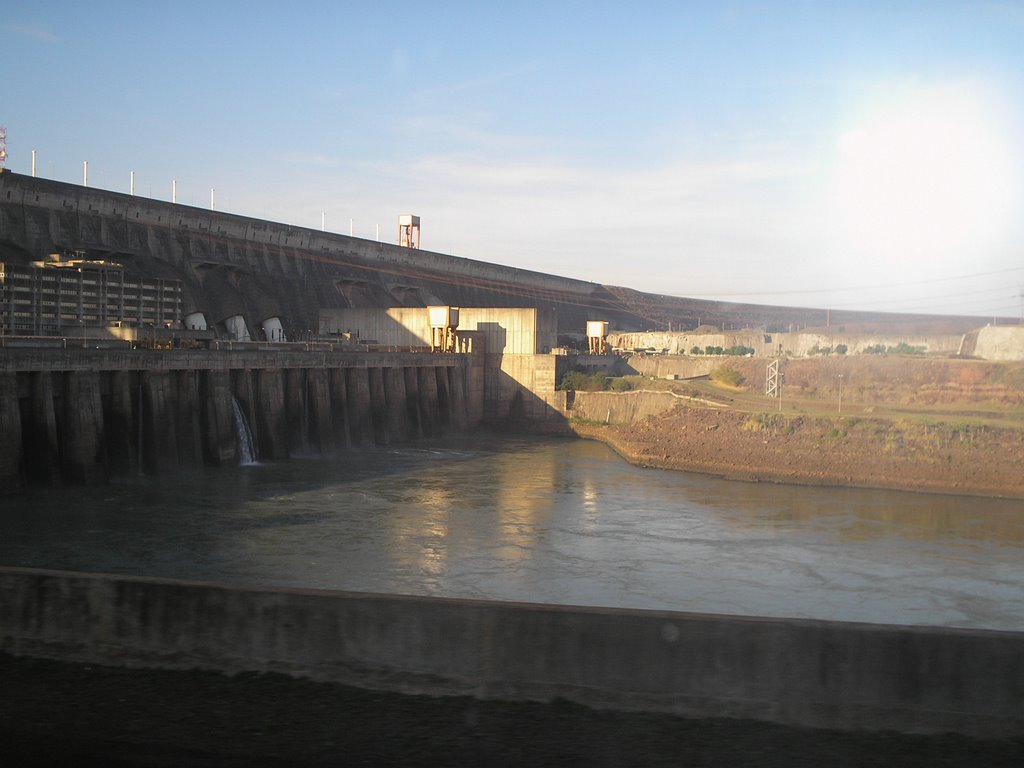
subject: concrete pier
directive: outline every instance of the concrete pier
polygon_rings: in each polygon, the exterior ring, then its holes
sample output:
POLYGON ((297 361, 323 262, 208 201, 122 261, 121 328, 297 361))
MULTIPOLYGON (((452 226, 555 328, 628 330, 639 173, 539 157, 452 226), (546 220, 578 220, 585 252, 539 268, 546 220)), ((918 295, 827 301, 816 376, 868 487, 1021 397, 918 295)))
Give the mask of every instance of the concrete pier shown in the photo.
MULTIPOLYGON (((90 484, 106 482, 110 474, 167 473, 183 467, 232 463, 238 460, 233 399, 237 399, 251 431, 257 458, 269 460, 326 452, 352 445, 394 444, 419 436, 420 421, 428 423, 431 436, 454 424, 465 429, 476 425, 450 417, 455 407, 450 382, 464 379, 469 364, 467 356, 422 353, 224 352, 5 349, 0 356, 0 423, 5 439, 0 446, 0 491, 25 485, 90 484)), ((458 404, 467 411, 480 407, 458 404)))

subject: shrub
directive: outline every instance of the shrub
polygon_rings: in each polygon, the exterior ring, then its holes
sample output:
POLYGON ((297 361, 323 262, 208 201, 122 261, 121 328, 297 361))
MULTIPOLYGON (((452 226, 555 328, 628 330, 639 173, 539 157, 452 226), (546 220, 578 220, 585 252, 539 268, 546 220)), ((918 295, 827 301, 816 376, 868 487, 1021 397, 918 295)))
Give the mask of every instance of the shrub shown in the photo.
POLYGON ((580 371, 570 371, 564 375, 557 389, 564 390, 589 391, 600 391, 606 389, 608 385, 608 377, 600 374, 596 374, 588 375, 580 371))
POLYGON ((914 346, 910 345, 905 342, 901 342, 895 346, 889 347, 887 351, 891 353, 905 355, 923 355, 926 347, 920 346, 914 346))
POLYGON ((835 348, 835 352, 840 355, 845 355, 848 351, 848 345, 840 343, 835 348))
POLYGON ((602 391, 610 389, 619 392, 632 390, 633 386, 630 381, 622 377, 610 378, 602 374, 587 374, 579 370, 566 372, 558 386, 558 390, 593 391, 602 391))
POLYGON ((716 367, 710 374, 711 380, 731 386, 737 387, 742 385, 745 380, 743 375, 735 369, 727 365, 716 367))
POLYGON ((725 349, 724 354, 732 356, 742 356, 753 355, 756 351, 752 348, 750 348, 743 345, 735 345, 735 346, 725 349))
POLYGON ((691 348, 690 353, 693 355, 699 355, 703 354, 703 351, 701 347, 696 345, 691 348))

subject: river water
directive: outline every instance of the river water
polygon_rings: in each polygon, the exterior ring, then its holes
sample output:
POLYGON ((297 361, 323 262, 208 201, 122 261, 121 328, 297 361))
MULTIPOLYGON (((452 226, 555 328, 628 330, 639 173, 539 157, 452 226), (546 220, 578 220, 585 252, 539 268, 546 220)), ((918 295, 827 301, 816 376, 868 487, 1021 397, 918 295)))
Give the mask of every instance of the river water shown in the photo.
POLYGON ((171 479, 138 478, 100 488, 29 491, 1 502, 0 560, 2 564, 269 585, 600 606, 668 609, 698 612, 1024 630, 1024 506, 1023 502, 881 491, 754 484, 631 466, 603 445, 588 441, 487 439, 419 444, 415 447, 355 451, 330 457, 190 472, 171 479))

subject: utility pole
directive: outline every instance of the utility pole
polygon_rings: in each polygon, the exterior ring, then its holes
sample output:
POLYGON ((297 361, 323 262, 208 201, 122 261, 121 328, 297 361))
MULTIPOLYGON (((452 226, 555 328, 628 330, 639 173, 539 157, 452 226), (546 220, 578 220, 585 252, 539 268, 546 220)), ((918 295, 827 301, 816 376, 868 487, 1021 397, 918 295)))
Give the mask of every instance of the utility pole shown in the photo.
POLYGON ((841 415, 842 399, 842 389, 843 375, 841 372, 838 376, 839 383, 838 402, 838 414, 841 415))

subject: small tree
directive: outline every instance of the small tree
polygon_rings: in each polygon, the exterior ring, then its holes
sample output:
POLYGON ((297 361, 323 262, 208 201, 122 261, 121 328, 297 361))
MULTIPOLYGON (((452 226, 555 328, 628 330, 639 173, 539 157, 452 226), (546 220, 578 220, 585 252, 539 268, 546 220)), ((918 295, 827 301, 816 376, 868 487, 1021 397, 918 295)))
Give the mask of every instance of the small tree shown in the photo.
POLYGON ((737 370, 727 365, 716 367, 710 374, 711 380, 730 386, 737 387, 741 386, 745 380, 744 376, 737 370))

